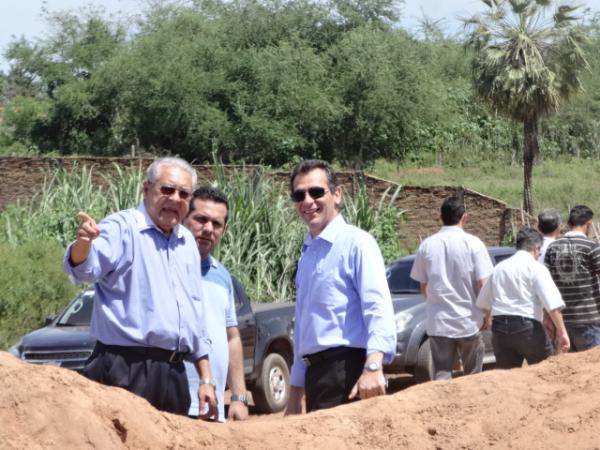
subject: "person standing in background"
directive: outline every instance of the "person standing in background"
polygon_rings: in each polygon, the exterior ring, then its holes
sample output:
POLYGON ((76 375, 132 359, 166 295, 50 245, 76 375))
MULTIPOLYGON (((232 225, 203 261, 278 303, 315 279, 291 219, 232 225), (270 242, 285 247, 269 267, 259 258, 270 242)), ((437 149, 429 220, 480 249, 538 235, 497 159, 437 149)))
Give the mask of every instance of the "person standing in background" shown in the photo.
POLYGON ((481 372, 485 349, 480 330, 490 325, 485 323, 482 310, 474 304, 478 293, 492 272, 493 265, 484 243, 477 237, 463 231, 468 219, 463 200, 453 196, 444 200, 441 209, 441 218, 443 225, 440 231, 424 240, 418 249, 410 276, 420 283, 420 290, 426 302, 426 328, 430 343, 435 380, 451 379, 457 351, 460 355, 465 375, 481 372))

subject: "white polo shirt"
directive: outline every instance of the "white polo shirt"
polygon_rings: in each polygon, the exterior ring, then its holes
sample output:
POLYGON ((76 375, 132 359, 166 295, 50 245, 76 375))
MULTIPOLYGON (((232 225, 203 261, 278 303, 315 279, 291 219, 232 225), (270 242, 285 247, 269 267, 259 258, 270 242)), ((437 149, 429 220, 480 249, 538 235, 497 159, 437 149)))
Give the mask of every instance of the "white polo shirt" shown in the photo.
POLYGON ((501 262, 495 267, 491 277, 481 290, 476 302, 478 307, 492 310, 492 316, 504 315, 520 316, 542 321, 543 317, 543 309, 550 311, 564 308, 565 305, 548 269, 536 260, 531 253, 519 250, 511 257, 501 262))
POLYGON ((478 237, 465 232, 460 226, 443 226, 439 232, 423 241, 418 250, 410 275, 415 281, 428 284, 428 293, 426 301, 427 320, 426 327, 429 336, 440 336, 454 338, 470 337, 477 333, 483 324, 483 312, 475 306, 477 281, 488 278, 492 272, 493 265, 485 245, 478 237))

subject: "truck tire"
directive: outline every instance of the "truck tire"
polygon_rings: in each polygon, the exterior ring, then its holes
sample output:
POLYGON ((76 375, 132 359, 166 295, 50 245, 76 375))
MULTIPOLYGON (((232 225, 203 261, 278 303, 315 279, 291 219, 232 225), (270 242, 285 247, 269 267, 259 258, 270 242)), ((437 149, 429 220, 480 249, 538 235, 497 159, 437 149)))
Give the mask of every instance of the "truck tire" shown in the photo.
POLYGON ((426 339, 421 345, 418 350, 414 372, 415 379, 417 383, 425 382, 433 380, 433 364, 432 359, 429 339, 426 339))
POLYGON ((289 374, 289 370, 285 359, 280 355, 276 353, 271 353, 265 359, 263 363, 261 372, 256 384, 254 391, 252 392, 254 404, 257 410, 264 413, 272 413, 282 411, 286 406, 289 396, 290 389, 289 374))

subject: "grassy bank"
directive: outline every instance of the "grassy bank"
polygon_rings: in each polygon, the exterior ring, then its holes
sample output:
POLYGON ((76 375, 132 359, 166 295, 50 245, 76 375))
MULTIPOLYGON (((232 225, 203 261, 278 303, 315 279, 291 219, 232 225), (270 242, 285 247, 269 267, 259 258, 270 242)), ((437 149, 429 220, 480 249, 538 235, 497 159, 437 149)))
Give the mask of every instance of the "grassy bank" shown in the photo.
MULTIPOLYGON (((522 202, 522 187, 523 181, 522 168, 519 164, 514 166, 485 163, 470 167, 418 167, 404 166, 398 167, 387 161, 379 160, 371 171, 374 175, 405 185, 460 185, 503 201, 513 207, 520 207, 522 202)), ((600 160, 564 160, 562 161, 545 161, 535 166, 533 175, 535 212, 542 208, 549 207, 559 208, 565 217, 570 207, 579 204, 586 204, 596 212, 596 217, 600 218, 600 160)))

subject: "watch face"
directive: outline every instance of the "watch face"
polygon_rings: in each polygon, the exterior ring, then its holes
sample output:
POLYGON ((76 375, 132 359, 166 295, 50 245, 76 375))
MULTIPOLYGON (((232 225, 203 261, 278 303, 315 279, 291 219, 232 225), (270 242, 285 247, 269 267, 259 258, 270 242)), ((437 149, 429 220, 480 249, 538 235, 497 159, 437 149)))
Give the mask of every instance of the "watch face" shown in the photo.
POLYGON ((382 368, 381 367, 378 363, 374 362, 370 362, 365 365, 365 369, 369 371, 378 371, 382 368))

